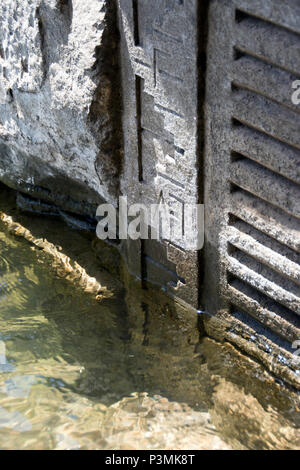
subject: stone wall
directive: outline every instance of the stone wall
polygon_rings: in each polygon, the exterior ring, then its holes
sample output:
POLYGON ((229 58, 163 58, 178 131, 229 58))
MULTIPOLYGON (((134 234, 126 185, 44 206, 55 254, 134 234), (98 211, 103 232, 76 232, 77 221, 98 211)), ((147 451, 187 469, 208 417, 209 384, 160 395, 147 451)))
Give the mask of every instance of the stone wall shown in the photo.
POLYGON ((102 200, 116 201, 119 184, 119 175, 122 162, 120 117, 121 98, 119 84, 118 39, 114 1, 92 0, 85 2, 78 0, 7 0, 0 5, 0 161, 0 178, 2 182, 29 195, 54 203, 70 211, 94 216, 97 204, 102 200))

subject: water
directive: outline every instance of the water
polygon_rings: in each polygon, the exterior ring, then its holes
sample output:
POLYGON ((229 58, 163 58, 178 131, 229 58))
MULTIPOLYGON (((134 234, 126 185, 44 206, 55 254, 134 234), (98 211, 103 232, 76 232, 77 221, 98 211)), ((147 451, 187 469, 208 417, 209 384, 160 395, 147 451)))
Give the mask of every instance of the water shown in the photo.
MULTIPOLYGON (((228 345, 220 345, 209 338, 199 339, 198 333, 176 317, 168 300, 155 300, 152 293, 125 289, 107 273, 90 264, 88 268, 107 289, 108 295, 102 302, 74 287, 51 270, 43 252, 33 248, 26 242, 7 233, 0 223, 0 449, 285 449, 299 448, 299 404, 297 395, 278 384, 256 363, 244 357, 228 345)), ((89 241, 77 232, 71 232, 61 222, 25 218, 32 230, 40 231, 53 241, 62 240, 62 249, 87 268, 90 258, 89 241)))

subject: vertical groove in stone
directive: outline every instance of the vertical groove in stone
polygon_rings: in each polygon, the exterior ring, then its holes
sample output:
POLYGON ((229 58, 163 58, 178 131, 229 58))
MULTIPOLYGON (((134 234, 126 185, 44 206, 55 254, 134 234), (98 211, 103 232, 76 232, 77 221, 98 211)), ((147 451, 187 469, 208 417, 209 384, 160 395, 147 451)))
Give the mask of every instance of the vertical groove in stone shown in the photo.
POLYGON ((133 14, 134 32, 134 42, 136 46, 139 46, 140 44, 140 40, 139 21, 139 11, 138 0, 132 0, 133 8, 133 14))
POLYGON ((137 130, 137 134, 138 156, 138 178, 141 183, 143 180, 143 174, 142 141, 142 124, 141 120, 142 116, 142 95, 143 83, 142 78, 136 75, 135 77, 136 97, 136 110, 137 130))
MULTIPOLYGON (((198 10, 197 14, 198 20, 198 29, 197 33, 198 37, 197 63, 198 95, 197 118, 198 123, 197 156, 197 170, 198 204, 204 204, 204 170, 205 148, 205 109, 206 87, 206 64, 207 58, 206 54, 208 35, 208 16, 209 0, 203 0, 205 1, 198 0, 198 10)), ((201 308, 204 271, 204 259, 203 250, 199 250, 198 253, 198 308, 201 308)))

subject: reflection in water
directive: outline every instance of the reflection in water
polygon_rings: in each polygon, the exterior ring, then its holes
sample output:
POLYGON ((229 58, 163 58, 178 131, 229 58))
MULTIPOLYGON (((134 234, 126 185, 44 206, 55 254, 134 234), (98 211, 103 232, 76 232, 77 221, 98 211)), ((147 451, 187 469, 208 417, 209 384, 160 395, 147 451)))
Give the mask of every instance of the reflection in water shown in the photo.
POLYGON ((5 365, 6 363, 6 349, 5 344, 4 342, 0 340, 0 365, 5 365))
POLYGON ((30 431, 32 428, 30 421, 26 420, 26 419, 22 414, 17 411, 11 412, 6 411, 4 408, 0 407, 0 428, 10 428, 16 431, 21 432, 30 431))
MULTIPOLYGON (((32 249, 27 244, 0 232, 0 449, 160 449, 295 448, 300 447, 297 426, 297 398, 277 384, 256 364, 244 358, 232 348, 220 345, 207 338, 200 341, 196 331, 191 334, 179 325, 168 304, 151 305, 141 291, 124 292, 119 284, 103 272, 103 279, 114 295, 99 304, 91 296, 75 290, 65 281, 47 271, 42 254, 32 249)), ((74 252, 82 254, 74 244, 74 252)))
POLYGON ((28 375, 26 376, 18 376, 12 377, 4 381, 3 385, 0 385, 0 393, 3 393, 13 397, 21 397, 26 398, 29 394, 33 384, 37 381, 35 376, 28 375))

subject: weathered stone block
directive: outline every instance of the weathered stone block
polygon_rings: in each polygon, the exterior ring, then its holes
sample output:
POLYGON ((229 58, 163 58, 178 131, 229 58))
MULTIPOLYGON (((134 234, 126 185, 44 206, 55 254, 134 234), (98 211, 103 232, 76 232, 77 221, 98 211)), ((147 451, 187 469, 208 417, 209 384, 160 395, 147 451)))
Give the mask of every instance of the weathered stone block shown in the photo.
MULTIPOLYGON (((175 204, 195 204, 199 203, 198 178, 198 84, 197 71, 198 49, 198 5, 196 0, 185 2, 174 0, 160 0, 153 2, 146 0, 119 0, 124 108, 123 118, 124 140, 124 169, 121 180, 121 191, 128 196, 128 203, 158 204, 162 202, 170 207, 175 204)), ((140 277, 164 286, 170 293, 179 297, 196 307, 198 303, 198 252, 186 249, 184 242, 177 246, 170 241, 160 238, 161 248, 153 250, 154 242, 135 244, 133 250, 126 247, 127 253, 136 252, 139 256, 126 256, 130 271, 140 277)))
POLYGON ((117 196, 121 163, 120 112, 119 106, 120 98, 117 55, 118 39, 115 16, 114 1, 92 0, 85 2, 78 0, 6 0, 0 6, 0 180, 6 184, 25 193, 57 204, 66 209, 95 216, 95 205, 103 199, 114 202, 117 196))

